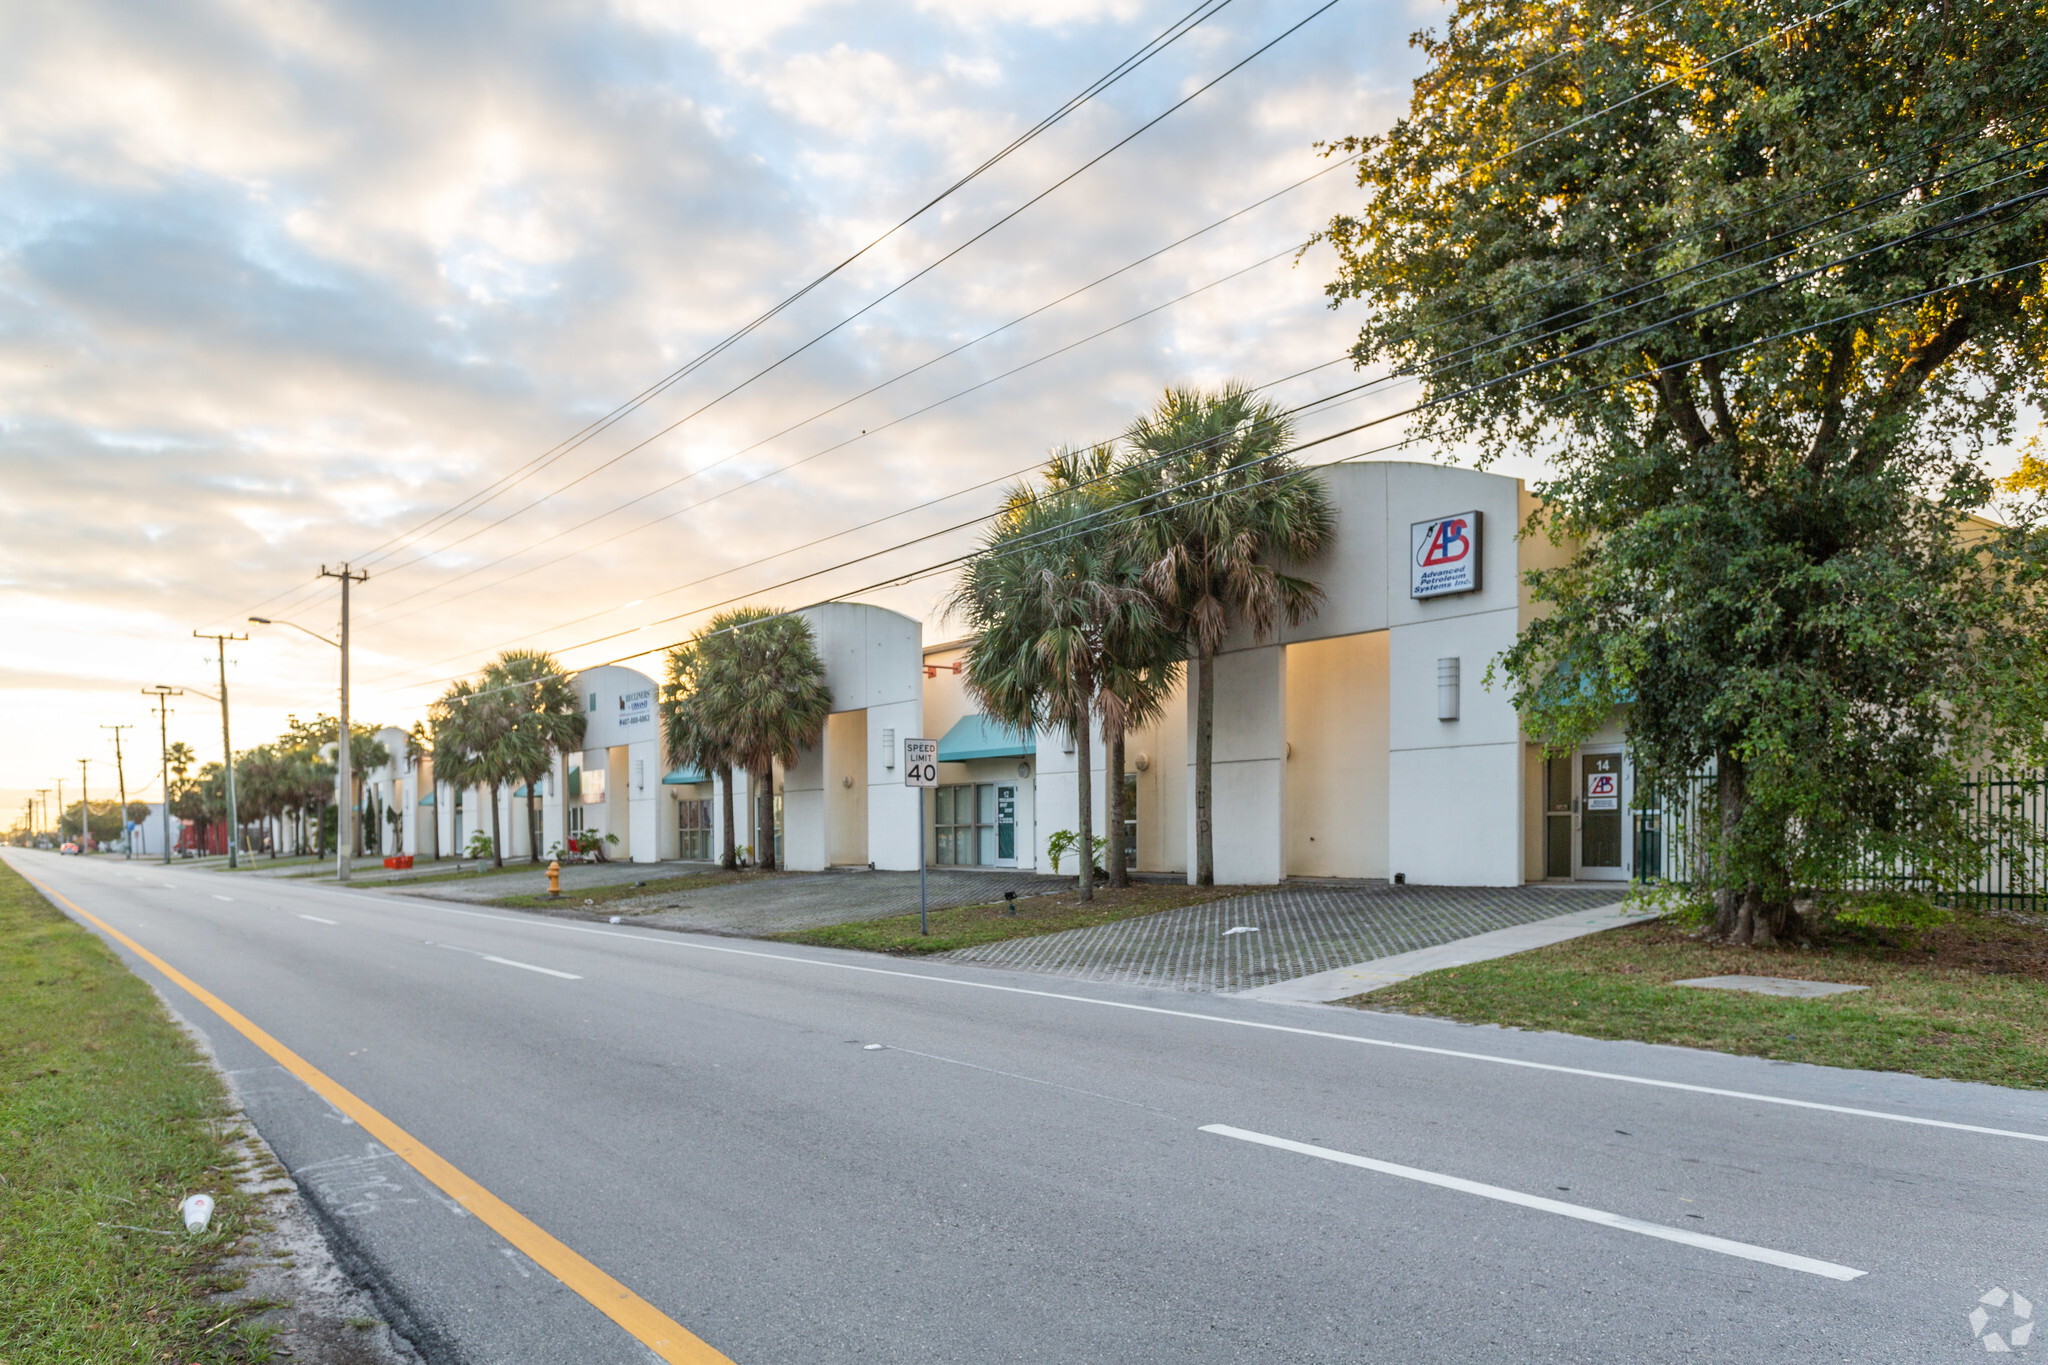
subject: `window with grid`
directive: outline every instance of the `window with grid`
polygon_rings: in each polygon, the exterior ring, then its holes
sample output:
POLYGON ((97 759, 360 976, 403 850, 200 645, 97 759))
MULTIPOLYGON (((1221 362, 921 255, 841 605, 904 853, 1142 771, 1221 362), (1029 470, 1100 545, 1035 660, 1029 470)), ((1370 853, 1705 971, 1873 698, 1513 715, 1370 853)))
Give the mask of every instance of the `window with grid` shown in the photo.
POLYGON ((985 783, 944 786, 935 789, 936 862, 940 865, 974 866, 993 863, 995 846, 994 785, 985 783))
POLYGON ((708 861, 713 857, 712 848, 711 801, 706 799, 683 798, 677 804, 679 843, 678 857, 683 860, 708 861))

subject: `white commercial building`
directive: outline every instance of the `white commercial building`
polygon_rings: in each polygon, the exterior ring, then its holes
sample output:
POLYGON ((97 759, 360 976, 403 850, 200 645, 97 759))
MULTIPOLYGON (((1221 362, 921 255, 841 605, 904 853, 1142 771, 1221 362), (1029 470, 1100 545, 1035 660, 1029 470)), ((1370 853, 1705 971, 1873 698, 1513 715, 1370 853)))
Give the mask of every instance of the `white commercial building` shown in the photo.
MULTIPOLYGON (((1632 851, 1625 831, 1630 779, 1618 727, 1570 755, 1547 762, 1522 733, 1506 687, 1484 676, 1534 614, 1523 572, 1564 558, 1543 536, 1517 537, 1537 503, 1517 479, 1426 463, 1339 464, 1319 471, 1335 511, 1335 536, 1323 556, 1294 570, 1320 583, 1326 598, 1313 617, 1262 642, 1240 633, 1215 659, 1213 782, 1215 875, 1218 883, 1269 884, 1290 877, 1401 879, 1420 884, 1505 886, 1546 879, 1627 879, 1632 851)), ((1048 840, 1077 826, 1075 751, 1058 732, 1011 735, 976 713, 957 672, 965 643, 937 646, 926 654, 925 711, 940 742, 941 783, 927 852, 939 864, 1051 868, 1048 840)), ((1194 841, 1193 699, 1186 679, 1165 720, 1126 737, 1132 863, 1138 870, 1190 874, 1194 841)), ((1102 743, 1095 743, 1092 812, 1098 839, 1106 813, 1102 743)))
MULTIPOLYGON (((1431 463, 1336 464, 1319 470, 1335 512, 1335 535, 1322 557, 1290 570, 1317 581, 1326 596, 1312 617, 1265 640, 1232 637, 1215 659, 1213 848, 1218 883, 1261 884, 1292 877, 1396 879, 1420 884, 1506 886, 1542 879, 1628 879, 1632 852, 1626 829, 1631 779, 1618 727, 1564 757, 1547 760, 1522 733, 1508 691, 1485 674, 1535 614, 1524 572, 1562 562, 1569 551, 1519 533, 1538 505, 1518 479, 1431 463)), ((1050 841, 1077 826, 1076 750, 1058 731, 1015 734, 976 712, 960 673, 965 641, 923 647, 920 623, 875 605, 829 604, 806 609, 833 702, 820 742, 774 772, 779 864, 798 871, 835 867, 916 868, 920 855, 935 865, 1051 869, 1050 841), (917 792, 902 785, 903 740, 937 738, 941 782, 919 827, 917 792)), ((666 764, 655 680, 638 670, 607 665, 576 676, 588 724, 581 750, 562 755, 536 789, 531 832, 525 788, 500 791, 498 831, 508 860, 602 838, 608 858, 644 862, 721 857, 723 775, 666 764)), ((1126 736, 1129 849, 1136 870, 1191 875, 1196 833, 1190 680, 1185 678, 1164 719, 1126 736)), ((429 762, 405 756, 402 732, 384 732, 393 762, 371 777, 377 801, 401 814, 393 832, 408 852, 461 857, 478 831, 491 832, 489 792, 435 783, 429 762)), ((755 824, 747 776, 736 778, 736 843, 751 858, 755 824)), ((1098 838, 1107 812, 1102 743, 1095 742, 1092 812, 1098 838)))

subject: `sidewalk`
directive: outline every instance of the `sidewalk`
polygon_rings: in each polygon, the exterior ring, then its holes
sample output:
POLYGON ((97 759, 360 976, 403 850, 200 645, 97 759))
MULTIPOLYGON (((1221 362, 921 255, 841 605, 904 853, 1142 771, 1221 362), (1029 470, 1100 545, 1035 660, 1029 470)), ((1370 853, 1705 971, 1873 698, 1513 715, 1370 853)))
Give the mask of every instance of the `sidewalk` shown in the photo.
MULTIPOLYGON (((1619 887, 1539 886, 1504 888, 1393 886, 1381 884, 1322 886, 1297 884, 1098 926, 956 950, 940 958, 1079 979, 1197 992, 1240 993, 1349 969, 1353 965, 1434 949, 1572 914, 1613 913, 1619 887)), ((1352 986, 1329 999, 1369 988, 1352 986)))
POLYGON ((1621 902, 1572 912, 1239 992, 1244 998, 1294 1004, 1325 1004, 1366 993, 1427 972, 1507 956, 1628 924, 1655 918, 1654 913, 1628 913, 1621 902))

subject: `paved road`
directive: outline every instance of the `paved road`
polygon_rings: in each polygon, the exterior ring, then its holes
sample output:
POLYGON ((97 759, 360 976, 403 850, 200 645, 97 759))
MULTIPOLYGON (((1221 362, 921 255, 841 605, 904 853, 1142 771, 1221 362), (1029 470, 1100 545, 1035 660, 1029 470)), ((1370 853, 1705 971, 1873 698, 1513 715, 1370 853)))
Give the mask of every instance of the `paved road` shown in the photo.
MULTIPOLYGON (((1993 1286, 2048 1304, 2047 1144, 2048 1096, 1355 1013, 1186 995, 537 918, 377 895, 10 852, 11 861, 153 951, 596 1266, 738 1362, 1930 1361, 1978 1354, 1967 1315, 1993 1286), (1205 1128, 1215 1126, 1306 1145, 1291 1149, 1205 1128), (1644 1234, 1727 1238, 1719 1249, 1644 1234)), ((212 1040, 258 1125, 433 1360, 486 1362, 646 1361, 648 1351, 178 989, 165 995, 212 1040)), ((2011 1326, 2007 1299, 1986 1329, 2011 1326)))

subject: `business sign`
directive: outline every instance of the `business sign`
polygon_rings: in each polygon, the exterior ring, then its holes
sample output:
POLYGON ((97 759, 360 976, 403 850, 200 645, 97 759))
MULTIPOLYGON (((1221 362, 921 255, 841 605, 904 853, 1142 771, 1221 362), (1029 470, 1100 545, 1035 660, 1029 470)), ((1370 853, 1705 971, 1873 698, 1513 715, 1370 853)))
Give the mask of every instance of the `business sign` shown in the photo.
POLYGON ((938 740, 925 738, 905 738, 904 743, 904 782, 907 787, 934 788, 938 785, 938 740))
POLYGON ((1471 511, 1411 525, 1411 597, 1419 599, 1476 591, 1481 587, 1480 512, 1471 511))
POLYGON ((1619 809, 1618 784, 1618 774, 1610 772, 1593 772, 1586 775, 1587 792, 1586 809, 1593 811, 1614 810, 1619 809))
POLYGON ((652 724, 653 712, 653 689, 643 689, 635 692, 621 694, 618 700, 618 710, 617 723, 621 728, 652 724))

